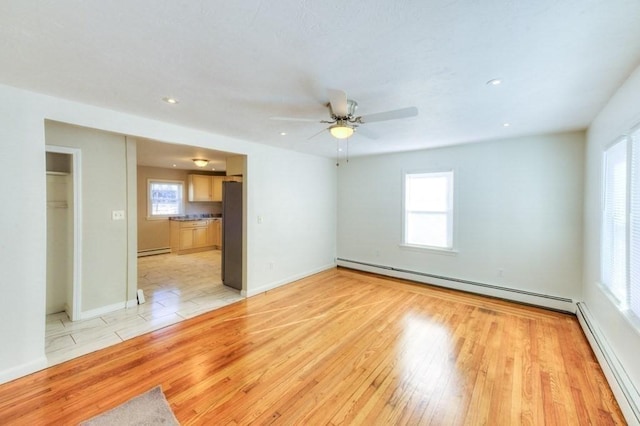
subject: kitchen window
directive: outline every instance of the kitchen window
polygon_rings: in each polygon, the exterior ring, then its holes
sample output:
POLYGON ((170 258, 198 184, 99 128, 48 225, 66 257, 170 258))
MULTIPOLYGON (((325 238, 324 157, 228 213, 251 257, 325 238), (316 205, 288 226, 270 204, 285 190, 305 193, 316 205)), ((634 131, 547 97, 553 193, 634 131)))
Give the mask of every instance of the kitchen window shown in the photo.
POLYGON ((404 176, 404 188, 403 245, 411 247, 453 251, 454 194, 454 172, 449 170, 434 172, 407 172, 404 176))
POLYGON ((173 216, 184 215, 184 182, 180 181, 153 179, 148 179, 148 219, 161 218, 167 218, 173 216))
POLYGON ((622 311, 632 314, 636 319, 640 318, 640 128, 636 128, 629 137, 622 138, 609 147, 604 153, 603 164, 603 179, 601 251, 601 282, 613 297, 622 311))

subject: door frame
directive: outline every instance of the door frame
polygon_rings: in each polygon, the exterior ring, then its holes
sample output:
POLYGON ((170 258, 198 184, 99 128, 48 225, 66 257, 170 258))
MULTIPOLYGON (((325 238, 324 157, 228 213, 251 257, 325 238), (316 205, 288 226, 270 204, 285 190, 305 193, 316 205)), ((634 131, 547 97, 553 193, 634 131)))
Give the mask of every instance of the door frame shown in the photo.
POLYGON ((72 306, 68 308, 67 312, 72 322, 81 319, 81 296, 82 290, 81 286, 82 268, 82 217, 81 194, 81 149, 51 145, 45 145, 45 151, 50 152, 71 155, 72 158, 71 171, 73 191, 73 207, 72 211, 73 217, 73 259, 72 296, 72 306))

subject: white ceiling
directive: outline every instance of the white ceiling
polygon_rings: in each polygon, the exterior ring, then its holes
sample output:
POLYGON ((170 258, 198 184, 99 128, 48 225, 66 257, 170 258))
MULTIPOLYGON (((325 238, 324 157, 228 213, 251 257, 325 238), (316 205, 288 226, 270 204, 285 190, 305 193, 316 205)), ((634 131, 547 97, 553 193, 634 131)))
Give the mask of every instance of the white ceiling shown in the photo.
POLYGON ((640 62, 640 2, 636 0, 489 0, 461 1, 443 0, 275 1, 135 0, 4 0, 0 2, 0 83, 248 140, 325 156, 335 155, 336 143, 326 132, 306 141, 327 125, 307 122, 283 122, 269 119, 276 116, 328 118, 326 89, 341 89, 358 102, 361 115, 410 106, 419 108, 419 117, 366 125, 380 137, 374 141, 357 134, 350 141, 350 155, 417 149, 498 138, 586 128, 611 95, 640 62), (161 100, 167 96, 178 98, 180 104, 170 105, 161 100), (485 84, 493 77, 504 80, 500 87, 485 84))
POLYGON ((226 171, 226 158, 230 155, 237 155, 214 150, 194 146, 179 144, 172 144, 140 138, 136 138, 136 153, 137 165, 142 166, 183 169, 181 170, 215 171, 219 172, 226 171), (210 161, 205 167, 197 167, 193 161, 195 159, 205 159, 210 161))

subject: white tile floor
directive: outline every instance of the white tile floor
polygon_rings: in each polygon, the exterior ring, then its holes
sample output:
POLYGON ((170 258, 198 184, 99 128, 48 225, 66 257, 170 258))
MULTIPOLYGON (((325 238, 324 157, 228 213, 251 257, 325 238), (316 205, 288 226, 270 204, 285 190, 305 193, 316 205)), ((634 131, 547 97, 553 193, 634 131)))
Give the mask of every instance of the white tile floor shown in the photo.
POLYGON ((129 309, 124 309, 95 318, 82 321, 71 322, 65 313, 47 315, 46 334, 46 354, 49 366, 51 366, 166 326, 230 304, 242 299, 239 291, 223 286, 220 277, 220 250, 212 250, 188 255, 167 254, 138 258, 138 287, 144 291, 146 303, 129 309))

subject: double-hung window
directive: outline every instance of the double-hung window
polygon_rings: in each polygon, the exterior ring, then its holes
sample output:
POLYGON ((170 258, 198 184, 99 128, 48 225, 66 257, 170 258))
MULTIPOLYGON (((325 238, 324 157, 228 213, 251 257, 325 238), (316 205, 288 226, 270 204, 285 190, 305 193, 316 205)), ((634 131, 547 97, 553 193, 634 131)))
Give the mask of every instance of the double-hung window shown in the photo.
POLYGON ((640 319, 640 128, 633 132, 631 136, 620 139, 605 151, 603 165, 603 187, 601 249, 601 282, 614 297, 623 311, 630 311, 640 319))
POLYGON ((453 250, 454 172, 450 170, 435 172, 409 172, 404 174, 404 225, 403 245, 446 250, 453 250))
POLYGON ((148 218, 167 218, 173 216, 178 216, 184 214, 184 182, 180 181, 153 179, 148 179, 148 218))

